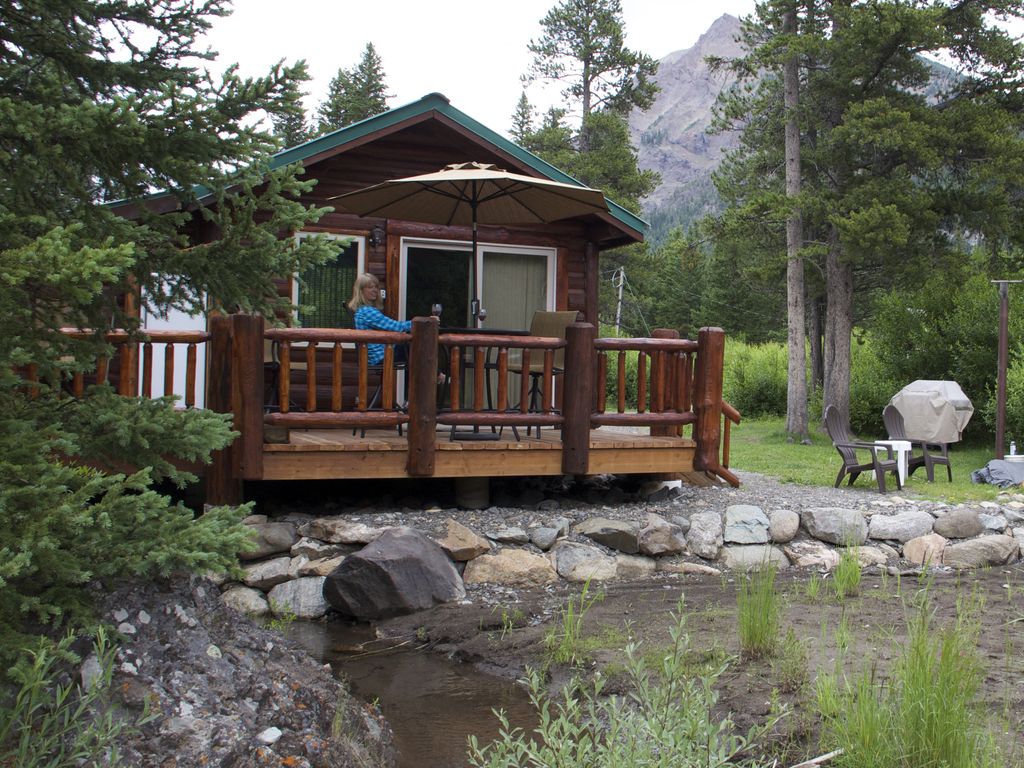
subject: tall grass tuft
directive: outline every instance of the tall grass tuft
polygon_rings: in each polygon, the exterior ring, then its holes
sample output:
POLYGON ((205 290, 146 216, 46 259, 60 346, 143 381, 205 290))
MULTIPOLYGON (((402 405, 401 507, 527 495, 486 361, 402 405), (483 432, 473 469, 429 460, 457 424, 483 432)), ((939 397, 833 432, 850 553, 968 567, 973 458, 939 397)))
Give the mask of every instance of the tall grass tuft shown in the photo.
POLYGON ((833 573, 833 585, 836 596, 839 600, 843 600, 848 596, 852 596, 858 594, 862 576, 861 567, 853 547, 845 547, 841 549, 839 562, 833 573))
POLYGON ((822 714, 826 746, 844 749, 834 764, 840 768, 992 768, 1005 764, 981 713, 972 706, 983 677, 983 667, 975 649, 979 625, 974 618, 961 614, 953 628, 934 630, 931 609, 925 599, 911 618, 907 640, 891 680, 884 684, 869 669, 850 681, 826 675, 819 677, 817 689, 818 706, 822 714))
POLYGON ((561 613, 561 620, 558 626, 551 629, 545 634, 545 645, 550 661, 559 664, 576 664, 582 661, 584 656, 583 635, 583 624, 586 614, 594 604, 603 598, 601 592, 590 596, 590 579, 584 583, 579 598, 570 597, 561 613))
POLYGON ((773 565, 766 563, 759 568, 743 576, 740 580, 738 598, 738 628, 741 649, 746 656, 753 658, 759 658, 771 655, 775 650, 779 634, 780 616, 779 598, 775 586, 776 570, 773 565))

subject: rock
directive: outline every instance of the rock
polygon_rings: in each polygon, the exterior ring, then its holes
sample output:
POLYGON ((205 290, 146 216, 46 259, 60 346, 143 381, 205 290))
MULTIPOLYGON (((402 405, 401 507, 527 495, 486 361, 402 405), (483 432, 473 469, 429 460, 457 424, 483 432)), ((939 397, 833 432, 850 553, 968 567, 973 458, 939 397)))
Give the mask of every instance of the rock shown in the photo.
POLYGON ((653 513, 647 513, 645 524, 638 532, 638 544, 639 550, 643 555, 656 556, 677 554, 686 551, 686 541, 685 534, 679 526, 670 523, 660 516, 653 513))
POLYGON ((305 556, 311 561, 324 558, 332 558, 342 554, 348 554, 355 551, 360 547, 351 545, 331 544, 310 537, 301 537, 291 548, 290 553, 293 557, 300 556, 305 556))
POLYGON ((270 607, 264 593, 256 589, 243 586, 236 586, 228 589, 222 595, 222 599, 227 606, 240 613, 251 616, 263 616, 270 612, 270 607))
POLYGON ((660 559, 656 561, 656 572, 690 575, 720 576, 722 572, 718 569, 702 563, 695 563, 683 561, 676 561, 665 559, 660 559))
POLYGON ((324 597, 324 584, 327 577, 321 576, 312 576, 300 578, 280 584, 272 589, 268 595, 268 601, 272 612, 276 615, 294 614, 297 618, 306 619, 315 619, 324 616, 330 607, 324 597))
POLYGON ((326 578, 323 594, 330 605, 344 615, 367 620, 384 618, 413 612, 463 598, 465 591, 462 580, 453 564, 439 544, 418 531, 401 527, 388 530, 360 551, 348 556, 340 566, 326 578))
POLYGON ((1009 524, 1012 525, 1018 524, 1024 521, 1024 504, 1015 501, 1008 504, 1004 507, 1004 515, 1009 524))
POLYGON ((635 524, 623 521, 612 520, 600 517, 586 520, 575 527, 575 532, 584 535, 599 543, 627 554, 635 554, 639 553, 638 530, 635 524))
POLYGON ((816 567, 830 570, 836 567, 839 561, 839 552, 819 541, 811 540, 804 540, 791 542, 784 546, 783 550, 792 565, 805 568, 816 567))
POLYGON ((769 540, 781 544, 790 542, 796 535, 799 529, 800 522, 800 518, 798 514, 790 510, 776 510, 769 514, 769 540))
POLYGON ((334 557, 324 558, 308 561, 298 569, 297 577, 323 576, 325 577, 329 575, 344 561, 346 555, 342 554, 334 557))
POLYGON ((912 564, 919 565, 938 564, 943 561, 943 551, 948 544, 947 538, 934 532, 906 542, 903 547, 903 557, 912 564))
POLYGON ((387 527, 372 527, 360 522, 352 521, 344 517, 332 517, 328 518, 317 518, 299 527, 299 534, 329 543, 338 544, 368 544, 374 541, 391 528, 387 527))
POLYGON ((980 534, 984 528, 977 511, 962 509, 956 509, 936 519, 933 525, 933 531, 946 539, 960 539, 971 538, 980 534))
POLYGON ((679 495, 681 482, 678 479, 673 481, 655 481, 645 482, 640 489, 640 495, 643 500, 654 503, 666 501, 679 495))
POLYGON ((706 560, 716 560, 723 542, 723 524, 721 515, 717 512, 700 512, 692 515, 690 519, 690 528, 686 535, 687 546, 691 552, 706 560))
POLYGON ((616 578, 617 571, 615 558, 594 547, 566 541, 559 541, 548 554, 550 561, 558 575, 570 582, 601 581, 616 578))
POLYGON ((542 526, 530 530, 530 541, 536 546, 543 551, 548 551, 559 537, 559 530, 555 528, 542 526))
POLYGON ((867 537, 867 524, 862 513, 857 510, 835 507, 819 507, 802 510, 800 514, 803 527, 816 539, 840 546, 855 546, 863 544, 867 537))
POLYGON ((464 562, 469 561, 489 551, 492 547, 487 540, 454 519, 448 518, 446 522, 446 532, 444 537, 437 542, 447 554, 454 560, 458 562, 464 562))
POLYGON ((888 562, 888 558, 887 554, 877 547, 871 546, 859 546, 853 548, 857 560, 861 567, 863 568, 875 565, 884 565, 888 562))
POLYGON ((293 523, 281 522, 263 522, 247 526, 255 533, 254 548, 238 554, 241 560, 258 560, 277 553, 288 552, 298 539, 296 527, 293 523))
POLYGON ((872 516, 867 534, 870 539, 905 542, 930 533, 933 528, 934 518, 926 512, 920 511, 909 511, 891 515, 884 515, 880 514, 872 516))
POLYGON ((571 528, 571 521, 567 518, 563 516, 560 516, 551 521, 550 526, 558 530, 560 537, 564 537, 569 535, 571 528))
POLYGON ((729 505, 725 511, 723 541, 727 544, 760 544, 767 543, 769 539, 769 519, 759 507, 747 504, 729 505))
POLYGON ((900 558, 900 552, 895 548, 883 542, 878 542, 874 544, 874 548, 878 550, 889 560, 895 560, 900 558))
POLYGON ((640 579, 648 577, 656 572, 656 561, 649 557, 634 555, 619 554, 615 557, 616 563, 616 576, 620 579, 640 579))
POLYGON ((245 573, 243 581, 247 586, 265 591, 280 583, 290 579, 291 557, 284 556, 243 566, 245 573))
POLYGON ((983 527, 987 531, 1002 532, 1006 530, 1007 526, 1007 520, 1002 514, 985 514, 983 513, 978 515, 980 521, 983 527))
POLYGON ((263 745, 270 746, 276 743, 282 737, 283 733, 278 727, 270 727, 257 734, 256 739, 263 745))
POLYGON ((721 549, 720 560, 729 568, 739 570, 755 570, 770 565, 777 567, 785 567, 789 565, 789 561, 783 551, 777 547, 766 544, 755 545, 725 546, 721 549))
POLYGON ((468 562, 463 577, 466 584, 490 583, 521 587, 536 586, 558 581, 558 576, 548 558, 521 549, 505 548, 494 554, 485 554, 468 562))
POLYGON ((990 565, 1003 565, 1019 555, 1020 545, 1017 539, 1011 536, 1001 535, 991 535, 947 545, 942 554, 942 564, 961 569, 980 567, 990 565))
POLYGON ((1017 539, 1020 544, 1021 550, 1021 556, 1024 556, 1024 527, 1016 527, 1012 529, 1012 535, 1017 539))
POLYGON ((675 525, 678 526, 684 535, 688 532, 691 526, 689 518, 681 515, 672 515, 670 522, 675 525))
POLYGON ((486 533, 487 538, 499 543, 510 544, 527 544, 530 540, 529 535, 521 527, 508 527, 495 531, 486 533))

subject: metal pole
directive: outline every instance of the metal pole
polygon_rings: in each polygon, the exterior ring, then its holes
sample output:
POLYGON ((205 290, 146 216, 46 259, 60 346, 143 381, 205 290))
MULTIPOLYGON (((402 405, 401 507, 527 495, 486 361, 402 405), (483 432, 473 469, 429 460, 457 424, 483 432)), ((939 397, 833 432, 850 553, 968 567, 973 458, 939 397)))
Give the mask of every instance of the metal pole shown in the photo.
POLYGON ((1008 281, 992 281, 997 283, 999 289, 1000 303, 998 349, 997 380, 997 402, 995 448, 995 457, 1003 460, 1004 454, 1006 393, 1006 380, 1008 349, 1008 317, 1009 313, 1008 290, 1008 281))
POLYGON ((618 295, 616 315, 615 326, 615 334, 617 338, 619 334, 624 283, 625 281, 624 267, 620 266, 613 276, 613 286, 618 288, 618 295))

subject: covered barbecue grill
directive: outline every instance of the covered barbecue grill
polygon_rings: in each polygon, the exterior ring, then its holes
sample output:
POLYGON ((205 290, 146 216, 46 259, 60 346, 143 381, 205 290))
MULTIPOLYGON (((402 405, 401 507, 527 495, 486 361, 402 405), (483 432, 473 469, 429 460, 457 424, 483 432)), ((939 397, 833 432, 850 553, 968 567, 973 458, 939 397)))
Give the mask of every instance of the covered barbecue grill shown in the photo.
POLYGON ((972 403, 957 383, 952 381, 918 380, 906 386, 889 401, 903 416, 906 434, 910 439, 943 444, 958 442, 974 411, 972 403))

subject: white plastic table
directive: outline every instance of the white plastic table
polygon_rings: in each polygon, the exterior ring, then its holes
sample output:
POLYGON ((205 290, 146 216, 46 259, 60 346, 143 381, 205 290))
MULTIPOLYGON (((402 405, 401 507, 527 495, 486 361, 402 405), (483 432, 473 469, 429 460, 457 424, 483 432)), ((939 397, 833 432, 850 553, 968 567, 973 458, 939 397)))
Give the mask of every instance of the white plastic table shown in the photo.
POLYGON ((896 456, 898 473, 901 485, 906 484, 908 465, 908 459, 911 449, 911 442, 906 440, 875 440, 875 445, 882 447, 891 447, 896 456))

